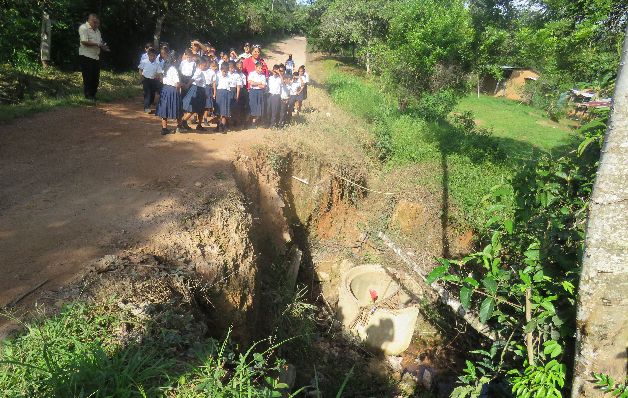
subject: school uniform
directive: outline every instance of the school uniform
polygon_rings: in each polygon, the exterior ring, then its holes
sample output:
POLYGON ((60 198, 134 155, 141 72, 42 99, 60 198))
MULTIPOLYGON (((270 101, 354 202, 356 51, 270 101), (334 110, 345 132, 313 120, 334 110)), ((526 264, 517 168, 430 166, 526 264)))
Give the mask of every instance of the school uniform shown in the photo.
POLYGON ((202 114, 205 108, 206 101, 205 94, 205 77, 203 73, 200 69, 196 69, 194 74, 191 78, 192 84, 185 94, 182 100, 182 106, 184 111, 192 113, 202 114))
POLYGON ((292 76, 294 69, 295 66, 294 61, 290 60, 287 60, 285 64, 286 72, 288 75, 292 76))
POLYGON ((189 84, 197 68, 195 62, 187 60, 182 60, 180 64, 179 69, 181 76, 181 83, 185 85, 189 84))
POLYGON ((148 59, 139 63, 138 67, 142 72, 142 80, 144 99, 144 110, 149 109, 154 103, 155 94, 157 93, 160 88, 160 82, 157 76, 163 73, 160 63, 155 60, 152 62, 148 59))
POLYGON ((300 100, 302 101, 307 99, 307 89, 309 81, 309 76, 307 72, 303 72, 305 73, 301 76, 300 77, 302 82, 303 88, 302 92, 300 96, 301 98, 300 100))
POLYGON ((229 75, 224 76, 220 73, 216 75, 216 105, 218 114, 222 117, 231 117, 231 94, 229 85, 230 81, 229 75))
POLYGON ((285 124, 290 123, 292 114, 289 107, 290 99, 290 85, 282 84, 280 90, 280 95, 281 101, 280 110, 279 125, 283 127, 285 124))
POLYGON ((243 75, 238 71, 228 72, 229 80, 229 87, 231 95, 231 109, 233 117, 239 117, 241 114, 241 107, 240 107, 242 92, 242 87, 244 83, 243 75), (240 97, 236 99, 238 87, 240 87, 240 97))
POLYGON ((238 110, 239 114, 242 118, 249 113, 249 91, 247 88, 247 78, 245 74, 239 71, 236 73, 238 73, 241 85, 240 92, 240 97, 237 103, 238 110))
MULTIPOLYGON (((251 86, 249 92, 249 102, 250 112, 251 116, 257 117, 261 117, 263 113, 264 107, 264 98, 265 88, 255 87, 251 86)), ((266 78, 264 74, 258 74, 255 70, 248 75, 248 80, 249 84, 254 83, 267 83, 266 78)))
POLYGON ((272 76, 268 78, 268 107, 269 121, 271 126, 277 126, 279 121, 280 116, 281 102, 281 94, 282 78, 276 75, 272 75, 272 76))
POLYGON ((158 104, 156 108, 156 115, 168 119, 180 119, 183 114, 181 98, 177 85, 180 81, 179 74, 175 66, 170 66, 165 73, 163 79, 163 83, 158 104))
POLYGON ((205 109, 211 109, 215 107, 213 98, 214 94, 213 89, 213 85, 216 80, 217 73, 213 69, 208 69, 205 71, 201 71, 204 75, 205 79, 205 93, 206 97, 205 104, 205 109))
POLYGON ((290 90, 289 111, 293 113, 295 103, 300 100, 301 96, 299 93, 298 93, 301 87, 301 81, 300 79, 296 81, 293 81, 290 86, 290 90))

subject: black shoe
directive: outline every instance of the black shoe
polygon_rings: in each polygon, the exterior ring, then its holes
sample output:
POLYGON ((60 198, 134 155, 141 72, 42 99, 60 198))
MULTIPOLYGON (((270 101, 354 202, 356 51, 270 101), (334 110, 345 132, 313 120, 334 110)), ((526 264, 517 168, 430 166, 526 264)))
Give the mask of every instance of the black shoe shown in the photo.
POLYGON ((161 133, 161 135, 166 135, 172 132, 170 130, 166 128, 162 128, 161 133))
POLYGON ((206 128, 204 127, 200 124, 198 124, 195 128, 195 130, 200 131, 206 131, 206 128))
POLYGON ((190 131, 191 129, 191 128, 187 123, 187 121, 183 121, 179 127, 181 127, 179 128, 186 131, 190 131))

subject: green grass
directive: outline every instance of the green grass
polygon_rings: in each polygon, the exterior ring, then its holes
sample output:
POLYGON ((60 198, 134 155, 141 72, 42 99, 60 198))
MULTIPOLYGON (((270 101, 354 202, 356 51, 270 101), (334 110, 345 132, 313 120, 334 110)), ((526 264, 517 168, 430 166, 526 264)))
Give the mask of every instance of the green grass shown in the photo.
POLYGON ((469 95, 461 100, 456 110, 460 112, 471 111, 479 125, 493 130, 494 136, 504 138, 504 146, 510 152, 523 157, 529 157, 533 149, 548 152, 568 143, 574 127, 574 123, 568 120, 562 120, 558 123, 548 119, 544 111, 508 99, 482 95, 478 99, 477 95, 469 95))
POLYGON ((133 316, 123 311, 113 301, 109 303, 89 304, 77 302, 63 308, 59 315, 48 318, 43 313, 41 319, 24 325, 26 330, 17 336, 0 341, 0 397, 156 397, 160 396, 193 398, 208 397, 245 397, 256 398, 269 397, 286 387, 277 381, 277 374, 285 362, 273 355, 280 344, 271 344, 269 339, 256 343, 246 351, 239 351, 229 343, 229 335, 221 342, 209 337, 195 341, 191 347, 180 347, 176 330, 161 328, 152 320, 133 316), (152 331, 139 335, 134 334, 133 330, 152 331))
MULTIPOLYGON (((0 122, 7 122, 17 118, 30 116, 34 113, 46 111, 59 106, 80 106, 93 104, 93 102, 85 99, 82 92, 82 80, 80 72, 64 72, 54 68, 38 69, 32 69, 20 71, 5 65, 0 65, 0 102, 0 122)), ((102 70, 98 96, 98 101, 108 102, 124 98, 130 98, 140 95, 142 90, 136 72, 115 73, 102 70)))
POLYGON ((411 164, 423 164, 428 172, 416 178, 417 183, 429 186, 439 186, 447 192, 451 207, 449 216, 479 231, 483 231, 485 221, 491 217, 486 212, 488 195, 493 187, 505 184, 518 172, 523 164, 536 159, 543 153, 558 152, 569 143, 573 131, 567 122, 555 123, 545 117, 542 111, 504 99, 483 96, 478 98, 471 96, 463 98, 451 114, 437 119, 431 118, 425 119, 429 113, 412 103, 405 112, 398 111, 395 99, 381 92, 376 77, 366 78, 353 72, 351 67, 334 60, 325 60, 322 67, 330 94, 335 103, 364 119, 370 126, 375 136, 378 155, 385 159, 385 166, 389 169, 411 164), (458 117, 466 111, 471 111, 476 126, 466 124, 458 117))

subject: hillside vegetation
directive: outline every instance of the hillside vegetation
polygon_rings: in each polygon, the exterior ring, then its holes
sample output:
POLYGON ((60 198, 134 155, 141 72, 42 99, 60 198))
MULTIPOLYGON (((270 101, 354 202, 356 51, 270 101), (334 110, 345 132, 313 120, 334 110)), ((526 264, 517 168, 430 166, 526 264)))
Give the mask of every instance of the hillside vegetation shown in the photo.
POLYGON ((476 314, 495 336, 492 342, 477 338, 453 395, 457 397, 478 396, 484 391, 499 395, 509 391, 518 396, 551 397, 569 395, 574 355, 575 307, 588 206, 609 110, 590 113, 593 122, 584 125, 563 119, 571 109, 564 99, 571 88, 588 88, 600 99, 612 94, 626 25, 626 3, 617 1, 550 1, 528 2, 475 0, 471 1, 368 1, 368 7, 345 0, 316 1, 309 9, 309 30, 314 48, 339 56, 344 62, 329 61, 327 84, 335 102, 365 119, 375 137, 372 147, 385 168, 391 171, 414 163, 419 171, 416 184, 433 188, 430 200, 443 202, 442 224, 467 225, 477 233, 476 247, 456 258, 449 252, 443 231, 443 256, 428 277, 428 282, 439 281, 458 296, 463 308, 476 314), (503 65, 535 69, 541 76, 527 86, 521 103, 470 94, 485 76, 503 80, 503 65))

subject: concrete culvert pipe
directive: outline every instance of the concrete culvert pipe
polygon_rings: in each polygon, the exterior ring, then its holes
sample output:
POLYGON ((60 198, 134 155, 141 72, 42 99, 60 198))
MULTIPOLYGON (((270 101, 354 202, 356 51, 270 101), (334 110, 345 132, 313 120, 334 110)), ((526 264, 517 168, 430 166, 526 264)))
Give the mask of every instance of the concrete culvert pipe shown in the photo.
POLYGON ((373 264, 368 264, 352 268, 343 275, 339 293, 338 310, 338 317, 346 329, 356 335, 368 345, 383 352, 387 355, 398 355, 407 349, 413 336, 418 315, 418 305, 408 305, 410 299, 381 265, 373 264))

